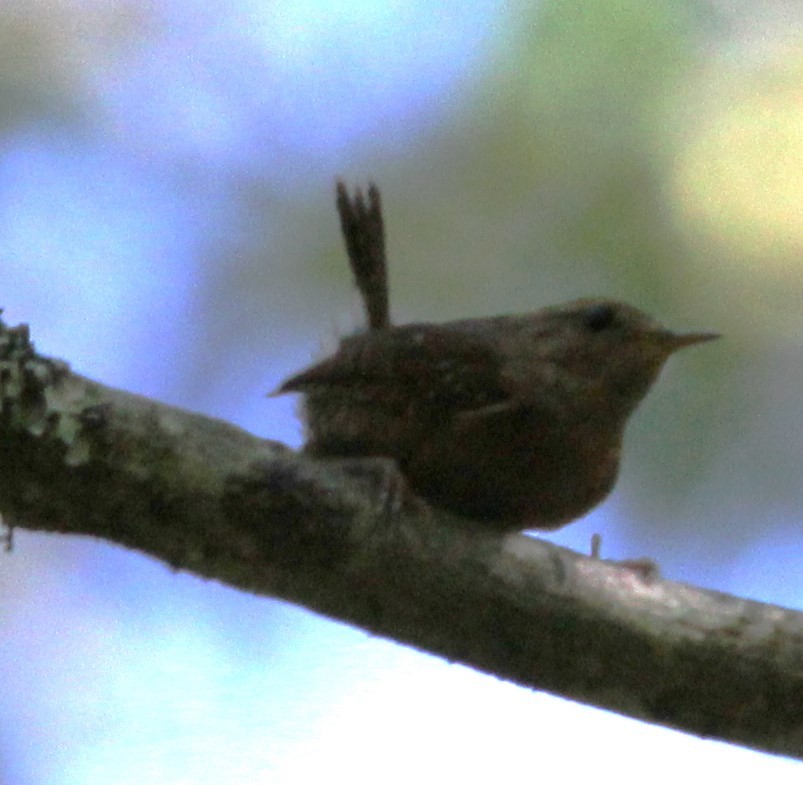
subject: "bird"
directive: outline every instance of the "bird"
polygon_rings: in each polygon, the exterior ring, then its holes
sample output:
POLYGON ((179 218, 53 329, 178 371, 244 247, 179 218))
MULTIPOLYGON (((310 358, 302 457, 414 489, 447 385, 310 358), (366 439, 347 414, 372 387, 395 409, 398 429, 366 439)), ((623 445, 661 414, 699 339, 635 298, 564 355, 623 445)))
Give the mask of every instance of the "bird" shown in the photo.
POLYGON ((303 452, 317 458, 388 458, 395 463, 413 494, 427 502, 496 531, 554 530, 580 517, 606 498, 614 486, 620 469, 624 432, 629 419, 656 380, 667 359, 678 350, 718 338, 715 332, 673 332, 634 306, 608 298, 585 298, 526 313, 434 323, 389 325, 344 337, 333 355, 283 381, 274 394, 303 393, 307 437, 303 452))

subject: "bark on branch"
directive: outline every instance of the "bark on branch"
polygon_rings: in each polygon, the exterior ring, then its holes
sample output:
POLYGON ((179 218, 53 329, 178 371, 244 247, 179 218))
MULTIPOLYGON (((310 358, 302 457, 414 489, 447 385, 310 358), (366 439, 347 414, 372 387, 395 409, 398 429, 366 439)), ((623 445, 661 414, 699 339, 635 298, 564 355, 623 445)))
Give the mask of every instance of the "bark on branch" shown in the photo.
POLYGON ((379 634, 516 682, 652 722, 772 752, 803 757, 803 613, 660 580, 644 583, 634 573, 522 536, 497 538, 438 512, 393 514, 384 509, 368 465, 365 474, 335 462, 316 462, 225 423, 114 390, 70 372, 66 364, 36 355, 24 326, 10 329, 0 322, 0 509, 7 524, 23 528, 95 536, 136 549, 176 567, 258 594, 279 597, 379 634))

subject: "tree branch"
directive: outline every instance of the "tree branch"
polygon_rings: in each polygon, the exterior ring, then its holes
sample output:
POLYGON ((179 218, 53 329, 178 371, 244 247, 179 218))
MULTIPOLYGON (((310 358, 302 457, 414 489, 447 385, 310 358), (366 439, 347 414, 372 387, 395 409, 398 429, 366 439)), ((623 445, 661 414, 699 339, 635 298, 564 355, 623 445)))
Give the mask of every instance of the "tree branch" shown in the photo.
POLYGON ((28 529, 95 536, 142 551, 175 567, 258 594, 279 597, 380 634, 513 681, 644 720, 772 752, 803 757, 803 613, 658 580, 645 583, 632 573, 531 538, 492 536, 440 512, 396 514, 384 509, 367 461, 365 475, 337 462, 316 462, 227 424, 103 386, 70 372, 66 364, 36 355, 24 325, 10 330, 0 320, 0 508, 8 524, 28 529))

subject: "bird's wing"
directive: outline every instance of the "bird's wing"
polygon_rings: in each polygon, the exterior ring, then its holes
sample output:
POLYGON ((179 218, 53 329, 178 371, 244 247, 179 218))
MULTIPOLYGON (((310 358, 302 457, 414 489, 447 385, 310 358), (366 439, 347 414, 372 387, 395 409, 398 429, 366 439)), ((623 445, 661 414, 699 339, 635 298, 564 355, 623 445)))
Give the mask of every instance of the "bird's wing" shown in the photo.
POLYGON ((344 339, 335 355, 286 380, 275 392, 304 392, 327 387, 357 387, 368 388, 379 396, 386 394, 395 398, 406 397, 413 403, 428 403, 434 406, 447 406, 456 411, 470 411, 504 404, 511 399, 500 370, 501 360, 499 354, 483 335, 450 327, 428 324, 404 326, 352 336, 344 339))

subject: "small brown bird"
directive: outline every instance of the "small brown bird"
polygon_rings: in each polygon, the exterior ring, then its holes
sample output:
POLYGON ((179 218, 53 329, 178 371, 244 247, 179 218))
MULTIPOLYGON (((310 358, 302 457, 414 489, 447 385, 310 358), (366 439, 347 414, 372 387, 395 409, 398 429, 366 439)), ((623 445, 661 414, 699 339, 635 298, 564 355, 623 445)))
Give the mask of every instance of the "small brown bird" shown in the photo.
POLYGON ((555 529, 581 516, 607 496, 617 479, 625 423, 656 379, 667 357, 679 349, 716 338, 716 333, 674 334, 635 307, 605 299, 584 299, 526 314, 432 324, 426 323, 384 327, 343 339, 335 355, 285 381, 276 393, 304 392, 308 434, 307 453, 322 457, 386 456, 395 460, 413 492, 428 502, 501 530, 555 529))

